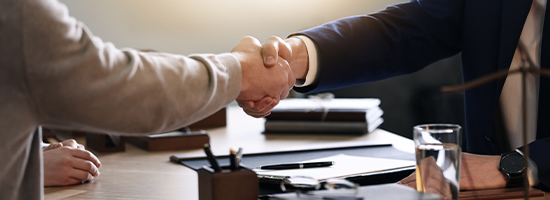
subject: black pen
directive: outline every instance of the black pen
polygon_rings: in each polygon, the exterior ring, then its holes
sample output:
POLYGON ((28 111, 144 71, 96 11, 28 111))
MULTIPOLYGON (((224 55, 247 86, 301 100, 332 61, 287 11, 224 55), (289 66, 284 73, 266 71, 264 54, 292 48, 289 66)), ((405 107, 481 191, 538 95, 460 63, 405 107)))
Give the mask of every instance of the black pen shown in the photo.
POLYGON ((204 145, 204 150, 207 156, 207 158, 212 167, 216 172, 220 172, 221 170, 221 169, 217 161, 215 156, 213 154, 210 148, 209 142, 204 145))
POLYGON ((296 163, 292 163, 280 164, 270 165, 260 166, 256 168, 259 169, 268 169, 272 170, 291 169, 298 169, 309 168, 322 167, 326 167, 330 166, 334 164, 334 161, 323 161, 321 162, 316 162, 296 163))
POLYGON ((235 170, 238 169, 237 163, 236 152, 232 147, 230 150, 229 158, 230 162, 230 168, 231 170, 235 170))

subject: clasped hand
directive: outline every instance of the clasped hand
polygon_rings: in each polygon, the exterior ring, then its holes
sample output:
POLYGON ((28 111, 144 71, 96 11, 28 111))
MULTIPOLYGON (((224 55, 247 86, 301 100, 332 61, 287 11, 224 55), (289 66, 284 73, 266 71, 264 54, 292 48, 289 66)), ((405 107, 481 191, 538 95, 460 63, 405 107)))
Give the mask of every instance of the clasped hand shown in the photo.
POLYGON ((241 65, 242 79, 241 91, 236 100, 239 105, 249 115, 255 117, 263 117, 269 115, 273 107, 277 105, 280 100, 286 98, 295 83, 296 79, 292 71, 288 62, 292 56, 292 51, 290 47, 278 37, 270 37, 264 45, 262 46, 258 40, 252 37, 244 37, 231 52, 239 59, 241 65))
POLYGON ((99 159, 92 153, 86 150, 83 145, 77 143, 75 140, 70 139, 59 143, 51 144, 43 149, 44 153, 43 156, 44 164, 44 186, 60 186, 71 185, 81 183, 84 181, 88 181, 100 175, 98 169, 101 165, 99 159))
MULTIPOLYGON (((498 169, 500 158, 501 156, 472 154, 463 152, 461 156, 460 183, 460 190, 477 190, 499 188, 505 188, 506 182, 503 176, 498 169)), ((438 194, 448 198, 450 197, 450 191, 444 181, 442 172, 432 159, 426 159, 421 162, 423 166, 423 173, 427 181, 424 185, 426 192, 438 194)), ((416 178, 416 171, 409 176, 398 182, 400 184, 415 188, 417 187, 416 178)))

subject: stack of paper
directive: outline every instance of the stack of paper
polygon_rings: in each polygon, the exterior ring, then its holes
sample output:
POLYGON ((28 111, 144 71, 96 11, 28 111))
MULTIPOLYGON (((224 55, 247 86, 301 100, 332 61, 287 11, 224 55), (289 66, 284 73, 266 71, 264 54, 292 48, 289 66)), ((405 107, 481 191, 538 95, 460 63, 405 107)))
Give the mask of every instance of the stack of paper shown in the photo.
POLYGON ((370 98, 348 99, 344 98, 326 99, 297 99, 289 99, 281 100, 279 104, 272 110, 271 115, 266 117, 265 128, 265 133, 326 133, 363 134, 371 132, 384 122, 382 117, 383 111, 379 106, 381 100, 374 98, 370 98))

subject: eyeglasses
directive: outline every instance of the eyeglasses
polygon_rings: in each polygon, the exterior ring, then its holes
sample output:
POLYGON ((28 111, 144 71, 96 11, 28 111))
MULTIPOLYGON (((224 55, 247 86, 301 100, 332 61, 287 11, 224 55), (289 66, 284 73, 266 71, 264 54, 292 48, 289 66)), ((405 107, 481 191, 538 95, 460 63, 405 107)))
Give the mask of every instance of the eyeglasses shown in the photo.
POLYGON ((350 181, 343 179, 329 179, 325 181, 319 181, 313 177, 303 176, 292 176, 294 177, 289 177, 283 180, 280 185, 282 191, 288 192, 291 191, 295 191, 299 199, 326 199, 357 200, 361 200, 364 198, 356 196, 359 194, 359 185, 350 181))

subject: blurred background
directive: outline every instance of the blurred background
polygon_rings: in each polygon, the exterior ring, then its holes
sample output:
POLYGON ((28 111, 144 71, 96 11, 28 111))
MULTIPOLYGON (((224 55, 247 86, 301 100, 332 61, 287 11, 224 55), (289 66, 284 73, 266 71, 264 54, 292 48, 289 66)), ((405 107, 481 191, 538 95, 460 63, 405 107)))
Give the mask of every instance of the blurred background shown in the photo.
MULTIPOLYGON (((319 25, 326 22, 353 15, 363 15, 384 9, 389 5, 407 1, 405 0, 239 0, 87 0, 61 0, 69 9, 70 15, 85 23, 95 35, 120 48, 128 47, 139 49, 147 49, 186 55, 197 53, 220 53, 230 51, 244 35, 254 36, 262 42, 272 35, 284 38, 291 33, 319 25)), ((416 124, 442 122, 463 124, 463 107, 462 94, 441 94, 438 87, 461 83, 460 54, 456 56, 440 61, 418 72, 408 75, 331 91, 338 98, 380 98, 385 120, 381 128, 409 138, 412 138, 412 127, 416 124)), ((303 94, 293 94, 294 97, 303 97, 303 94)))

